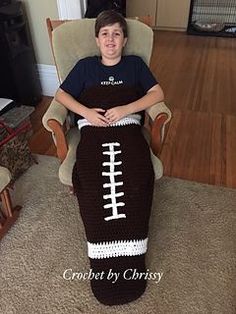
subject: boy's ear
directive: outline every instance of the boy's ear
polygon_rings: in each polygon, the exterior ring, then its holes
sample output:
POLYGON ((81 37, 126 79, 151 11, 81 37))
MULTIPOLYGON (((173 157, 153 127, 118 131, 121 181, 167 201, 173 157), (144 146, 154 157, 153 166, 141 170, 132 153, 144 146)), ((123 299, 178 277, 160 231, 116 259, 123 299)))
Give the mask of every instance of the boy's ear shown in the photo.
POLYGON ((95 40, 98 47, 99 47, 99 42, 98 37, 95 37, 95 40))
POLYGON ((126 36, 124 39, 123 47, 125 47, 126 44, 128 39, 126 36))

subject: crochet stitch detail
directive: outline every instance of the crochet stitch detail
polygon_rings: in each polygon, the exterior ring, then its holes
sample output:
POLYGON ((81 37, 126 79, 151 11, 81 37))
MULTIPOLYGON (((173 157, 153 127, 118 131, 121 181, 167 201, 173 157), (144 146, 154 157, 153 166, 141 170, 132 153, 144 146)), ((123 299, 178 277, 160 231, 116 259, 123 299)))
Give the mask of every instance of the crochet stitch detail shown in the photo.
POLYGON ((146 239, 138 240, 123 240, 109 241, 97 243, 93 243, 87 242, 88 248, 88 256, 93 259, 98 259, 114 257, 123 256, 132 256, 141 255, 146 253, 147 249, 148 238, 144 238, 146 239))
MULTIPOLYGON (((125 117, 116 122, 109 125, 109 127, 123 126, 128 125, 134 124, 137 125, 141 125, 141 116, 138 114, 132 114, 125 117)), ((84 126, 92 126, 92 124, 86 119, 81 119, 77 121, 77 124, 80 131, 84 126)))
POLYGON ((123 196, 124 196, 124 192, 120 192, 118 193, 116 192, 116 188, 117 184, 120 185, 124 183, 120 181, 115 181, 117 175, 118 176, 122 175, 122 171, 116 171, 115 167, 120 165, 123 163, 120 161, 115 161, 115 159, 116 155, 121 154, 121 150, 115 150, 115 148, 119 148, 120 147, 120 143, 114 142, 110 142, 112 143, 106 143, 102 144, 102 147, 107 148, 108 148, 108 151, 103 151, 103 155, 108 155, 109 157, 109 161, 107 162, 103 162, 103 167, 109 167, 108 171, 104 171, 102 172, 102 176, 108 177, 110 181, 107 185, 103 185, 104 188, 109 188, 110 190, 108 194, 104 194, 103 197, 104 200, 110 200, 111 203, 110 203, 103 205, 103 209, 107 209, 111 208, 112 210, 112 215, 104 218, 105 221, 109 221, 115 219, 126 218, 126 214, 119 214, 118 211, 118 207, 122 207, 125 206, 125 202, 117 202, 117 198, 123 196))

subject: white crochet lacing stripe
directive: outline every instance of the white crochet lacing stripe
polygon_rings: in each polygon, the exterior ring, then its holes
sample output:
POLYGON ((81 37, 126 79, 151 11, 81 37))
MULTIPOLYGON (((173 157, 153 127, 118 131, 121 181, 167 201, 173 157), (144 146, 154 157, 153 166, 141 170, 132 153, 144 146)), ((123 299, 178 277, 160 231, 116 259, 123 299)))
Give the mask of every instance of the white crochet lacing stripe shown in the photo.
POLYGON ((121 151, 106 151, 108 152, 103 152, 103 155, 111 155, 113 158, 113 156, 121 153, 121 151))
MULTIPOLYGON (((124 218, 127 216, 124 214, 118 214, 117 211, 117 207, 120 207, 125 205, 125 203, 123 202, 119 202, 117 203, 113 203, 104 205, 103 208, 106 209, 111 208, 113 209, 113 213, 112 216, 106 217, 105 219, 106 221, 114 219, 117 219, 122 217, 124 218)), ((110 197, 113 198, 113 195, 110 197)), ((113 202, 113 199, 112 200, 113 202)))
MULTIPOLYGON (((124 196, 124 192, 118 192, 120 193, 116 193, 114 196, 117 197, 124 196)), ((112 195, 108 194, 109 195, 103 195, 103 199, 108 199, 112 197, 112 195)))
POLYGON ((103 162, 103 164, 101 165, 106 166, 111 166, 112 169, 114 167, 112 166, 120 165, 123 163, 120 161, 118 162, 113 162, 115 163, 107 162, 103 162))
POLYGON ((108 200, 106 199, 110 200, 110 203, 104 205, 103 208, 106 209, 112 209, 112 215, 104 218, 105 221, 109 221, 115 219, 126 218, 126 214, 119 214, 118 211, 118 207, 122 207, 125 206, 125 202, 119 202, 118 203, 117 198, 124 196, 124 192, 121 192, 117 193, 116 191, 116 187, 119 186, 123 185, 123 182, 121 181, 116 182, 115 180, 117 176, 121 176, 122 175, 122 171, 116 171, 115 167, 116 167, 122 164, 122 161, 115 161, 115 159, 116 155, 121 154, 121 150, 115 150, 116 148, 120 149, 120 143, 114 142, 110 142, 112 143, 106 143, 102 144, 102 147, 107 148, 108 148, 108 151, 103 151, 103 155, 108 155, 109 157, 109 161, 107 162, 103 162, 102 165, 104 167, 108 167, 108 171, 102 171, 102 176, 107 177, 108 177, 110 182, 108 183, 103 184, 103 188, 108 188, 110 189, 109 193, 103 195, 103 199, 108 200))
POLYGON ((111 172, 102 172, 102 176, 111 176, 111 174, 114 176, 122 175, 122 172, 120 171, 115 172, 109 171, 111 172))
POLYGON ((110 188, 112 186, 122 186, 124 184, 121 180, 120 182, 110 183, 105 183, 103 184, 104 190, 106 188, 110 188))
MULTIPOLYGON (((141 123, 141 116, 138 114, 132 114, 125 117, 114 123, 110 124, 109 123, 109 127, 121 126, 133 124, 140 125, 141 123)), ((92 126, 92 124, 86 119, 79 119, 77 123, 79 129, 80 131, 82 127, 87 126, 92 126)))
POLYGON ((122 180, 121 182, 117 182, 112 184, 113 183, 107 183, 103 184, 103 187, 106 188, 110 188, 112 186, 122 186, 123 184, 122 180))
POLYGON ((93 259, 98 259, 114 257, 123 256, 134 256, 144 254, 146 253, 147 249, 148 238, 144 238, 146 239, 136 240, 124 240, 110 241, 98 243, 93 243, 87 242, 88 248, 88 256, 93 259))

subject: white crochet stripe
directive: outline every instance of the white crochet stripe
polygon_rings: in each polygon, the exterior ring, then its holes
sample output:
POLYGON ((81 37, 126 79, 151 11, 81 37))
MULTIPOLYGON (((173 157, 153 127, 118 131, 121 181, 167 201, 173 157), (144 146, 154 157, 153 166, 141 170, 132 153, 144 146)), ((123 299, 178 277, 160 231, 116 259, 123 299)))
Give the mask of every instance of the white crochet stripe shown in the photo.
POLYGON ((110 178, 111 175, 114 176, 122 175, 122 172, 120 171, 113 172, 111 171, 109 172, 102 172, 102 176, 109 176, 110 178))
POLYGON ((120 165, 123 163, 120 161, 116 162, 112 162, 114 163, 110 162, 103 162, 102 166, 115 166, 120 165))
POLYGON ((102 144, 102 147, 110 147, 112 145, 114 147, 120 147, 120 143, 116 142, 112 142, 110 143, 106 143, 102 144))
POLYGON ((103 184, 103 188, 109 188, 113 186, 114 187, 118 186, 122 186, 123 184, 122 180, 121 182, 111 183, 107 183, 103 184))
POLYGON ((114 195, 112 194, 107 194, 103 196, 103 199, 108 199, 113 197, 113 196, 117 197, 124 196, 124 192, 120 192, 118 193, 114 193, 114 195))
POLYGON ((87 242, 88 248, 88 256, 93 259, 98 259, 114 257, 123 256, 132 256, 141 255, 146 253, 147 249, 148 238, 144 238, 146 239, 138 240, 121 240, 113 241, 98 243, 93 243, 87 242))
MULTIPOLYGON (((109 125, 109 127, 121 126, 133 124, 140 125, 141 123, 141 116, 138 114, 132 114, 125 117, 116 122, 109 125)), ((80 131, 82 127, 87 126, 92 126, 92 124, 85 119, 81 119, 77 121, 77 124, 80 131)))

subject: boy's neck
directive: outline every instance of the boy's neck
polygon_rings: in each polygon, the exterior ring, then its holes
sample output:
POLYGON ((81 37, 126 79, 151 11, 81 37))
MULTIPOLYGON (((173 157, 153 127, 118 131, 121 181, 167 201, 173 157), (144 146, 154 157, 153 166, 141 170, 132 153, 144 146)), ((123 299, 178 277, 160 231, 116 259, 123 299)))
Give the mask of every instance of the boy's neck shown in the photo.
POLYGON ((113 59, 104 58, 102 55, 101 59, 101 63, 104 65, 109 66, 113 66, 119 63, 121 59, 121 56, 117 58, 113 59))

